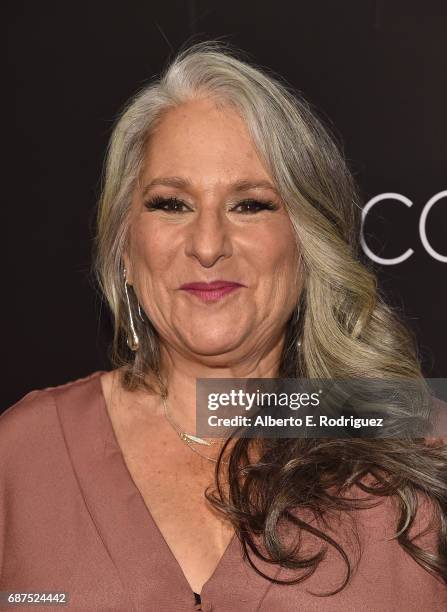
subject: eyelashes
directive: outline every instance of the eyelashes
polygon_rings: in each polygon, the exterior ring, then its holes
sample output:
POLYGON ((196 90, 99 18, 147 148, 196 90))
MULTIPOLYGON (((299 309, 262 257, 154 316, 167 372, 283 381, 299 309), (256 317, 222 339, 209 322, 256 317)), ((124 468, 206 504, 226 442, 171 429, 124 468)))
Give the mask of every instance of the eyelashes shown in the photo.
MULTIPOLYGON (((157 196, 143 203, 149 211, 159 210, 173 214, 177 214, 187 212, 191 212, 191 210, 187 204, 179 198, 173 197, 157 196)), ((278 206, 274 203, 270 201, 266 201, 250 198, 242 200, 232 206, 231 211, 234 211, 240 214, 254 214, 266 210, 273 211, 278 209, 278 206)))
POLYGON ((178 213, 185 212, 187 205, 181 200, 177 198, 173 197, 166 198, 166 197, 157 196, 145 202, 145 207, 149 210, 160 210, 168 212, 178 213))

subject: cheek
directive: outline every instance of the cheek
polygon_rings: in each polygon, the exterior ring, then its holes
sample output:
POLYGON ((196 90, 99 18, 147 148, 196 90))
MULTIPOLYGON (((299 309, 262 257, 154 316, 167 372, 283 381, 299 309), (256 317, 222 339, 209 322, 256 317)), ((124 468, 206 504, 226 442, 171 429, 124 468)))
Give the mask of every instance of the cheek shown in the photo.
POLYGON ((160 277, 168 272, 175 254, 175 249, 172 241, 165 231, 157 231, 156 224, 145 222, 138 225, 132 236, 132 252, 133 260, 136 265, 136 275, 147 282, 150 278, 151 284, 155 284, 160 277))
POLYGON ((300 292, 300 286, 298 266, 298 251, 295 240, 295 236, 285 227, 281 236, 271 234, 269 239, 265 242, 259 269, 260 275, 260 283, 258 291, 258 307, 268 321, 286 321, 298 301, 300 292))
POLYGON ((265 284, 277 289, 282 286, 287 284, 290 291, 290 287, 294 282, 297 275, 297 269, 298 253, 294 233, 288 224, 279 224, 274 228, 274 232, 270 227, 262 236, 258 236, 253 248, 256 250, 256 257, 259 274, 266 282, 265 284))

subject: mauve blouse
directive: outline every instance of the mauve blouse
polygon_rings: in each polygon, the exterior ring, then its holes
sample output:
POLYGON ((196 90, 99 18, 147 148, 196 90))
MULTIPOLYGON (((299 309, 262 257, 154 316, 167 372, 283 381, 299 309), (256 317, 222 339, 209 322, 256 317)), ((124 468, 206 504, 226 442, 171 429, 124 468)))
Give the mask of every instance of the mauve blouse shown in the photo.
MULTIPOLYGON (((393 500, 385 499, 376 507, 354 512, 362 555, 349 585, 338 594, 326 597, 318 596, 338 586, 344 576, 345 566, 339 555, 331 548, 316 572, 303 583, 289 586, 277 585, 258 575, 244 558, 238 538, 233 538, 213 574, 203 587, 201 594, 202 603, 198 604, 186 578, 153 519, 126 466, 107 411, 100 381, 101 371, 61 386, 31 392, 0 417, 0 591, 38 592, 45 591, 68 592, 70 610, 105 611, 186 612, 201 609, 207 612, 403 612, 434 612, 447 610, 447 590, 440 580, 426 572, 391 537, 395 519, 393 500)), ((345 515, 332 525, 333 536, 356 558, 357 548, 345 534, 350 533, 351 519, 345 515)), ((281 579, 296 576, 290 571, 254 558, 255 563, 266 574, 281 579)), ((427 507, 419 512, 415 533, 427 523, 430 513, 427 507)), ((433 547, 432 532, 417 541, 433 547)), ((55 611, 55 605, 37 608, 55 611)))

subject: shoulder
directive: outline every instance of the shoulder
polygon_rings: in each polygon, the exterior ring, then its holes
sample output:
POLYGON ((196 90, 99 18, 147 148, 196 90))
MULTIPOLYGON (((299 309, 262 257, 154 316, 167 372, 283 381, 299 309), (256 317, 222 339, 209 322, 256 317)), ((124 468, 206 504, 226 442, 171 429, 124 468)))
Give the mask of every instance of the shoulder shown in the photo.
POLYGON ((0 460, 7 460, 9 456, 18 452, 24 455, 39 443, 48 446, 57 427, 58 415, 57 407, 59 403, 69 404, 78 402, 70 402, 83 395, 87 397, 91 394, 92 386, 100 384, 99 378, 103 372, 97 371, 85 377, 59 385, 31 391, 14 404, 5 410, 0 416, 0 460))

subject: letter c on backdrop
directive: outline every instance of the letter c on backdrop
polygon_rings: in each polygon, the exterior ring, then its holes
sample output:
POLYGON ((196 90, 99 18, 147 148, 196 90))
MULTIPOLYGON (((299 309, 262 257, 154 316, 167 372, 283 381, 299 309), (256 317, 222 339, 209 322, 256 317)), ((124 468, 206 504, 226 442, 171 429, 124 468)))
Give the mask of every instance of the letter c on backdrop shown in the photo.
MULTIPOLYGON (((377 263, 384 265, 395 265, 401 263, 407 259, 415 252, 410 248, 401 255, 394 258, 384 258, 373 253, 366 243, 364 236, 364 225, 366 217, 372 207, 381 201, 386 200, 396 200, 404 204, 409 208, 414 204, 411 200, 401 194, 389 192, 377 195, 370 200, 365 206, 362 211, 362 216, 360 236, 360 242, 363 249, 369 258, 377 263)), ((421 241, 426 251, 435 259, 443 263, 447 263, 447 256, 442 255, 433 249, 428 240, 426 230, 426 224, 428 215, 433 205, 443 198, 447 196, 447 189, 434 195, 425 205, 422 211, 419 223, 419 232, 421 241)))

